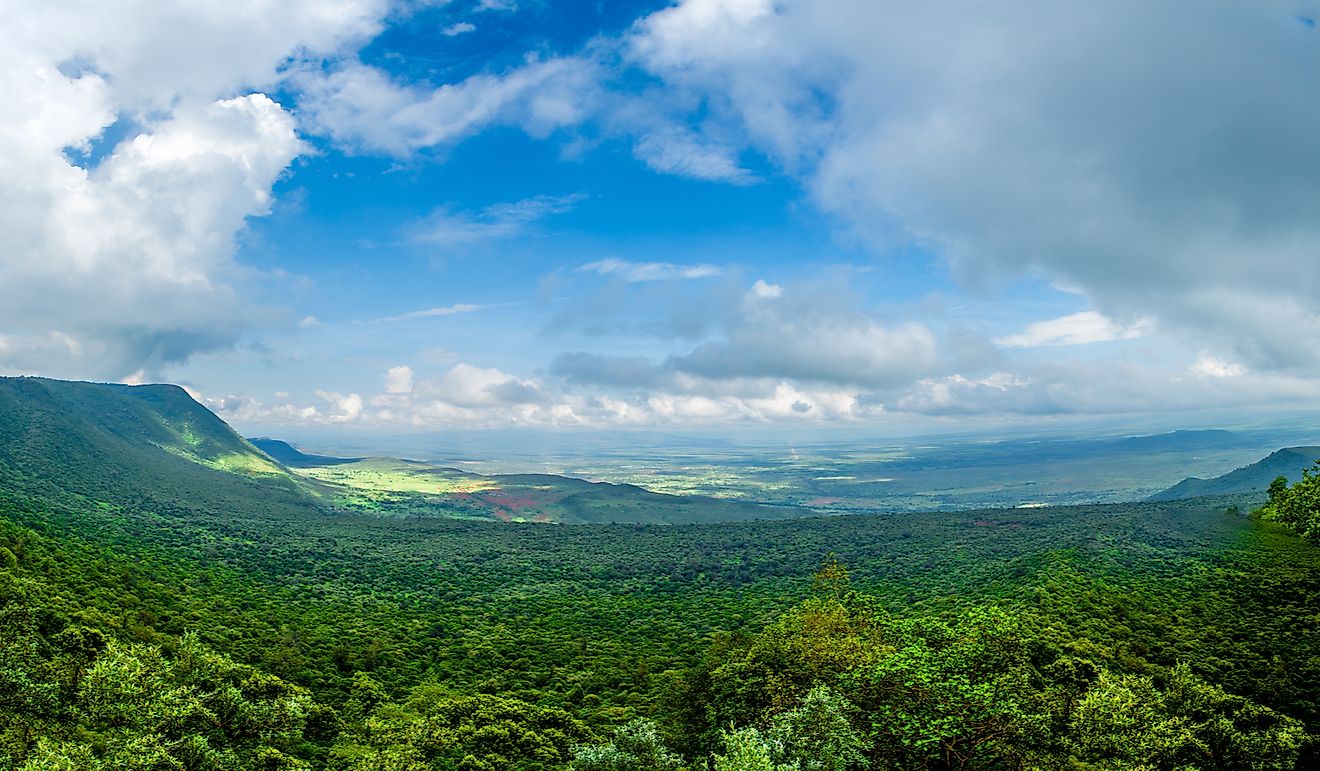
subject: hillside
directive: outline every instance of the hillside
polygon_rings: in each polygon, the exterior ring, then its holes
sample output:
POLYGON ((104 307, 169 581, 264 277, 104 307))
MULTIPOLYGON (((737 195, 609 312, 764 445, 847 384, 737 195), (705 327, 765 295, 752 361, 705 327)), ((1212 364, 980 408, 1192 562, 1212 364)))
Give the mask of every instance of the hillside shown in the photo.
POLYGON ((38 494, 54 501, 118 506, 130 503, 164 512, 177 509, 211 513, 238 508, 256 511, 290 508, 308 514, 317 506, 307 484, 238 435, 229 426, 176 385, 126 385, 60 381, 38 378, 0 378, 0 483, 12 490, 38 494))
POLYGON ((1288 447, 1277 451, 1259 461, 1211 479, 1188 478, 1169 488, 1149 497, 1149 501, 1167 501, 1211 495, 1216 495, 1264 492, 1275 478, 1282 475, 1292 482, 1301 478, 1302 470, 1311 466, 1320 456, 1320 447, 1288 447))

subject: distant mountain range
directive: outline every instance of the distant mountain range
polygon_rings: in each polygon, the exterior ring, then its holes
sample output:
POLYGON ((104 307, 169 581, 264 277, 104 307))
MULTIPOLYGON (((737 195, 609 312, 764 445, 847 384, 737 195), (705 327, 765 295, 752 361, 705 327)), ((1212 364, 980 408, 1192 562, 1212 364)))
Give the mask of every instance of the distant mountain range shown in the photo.
POLYGON ((1148 498, 1151 501, 1166 501, 1221 494, 1264 492, 1275 478, 1283 476, 1294 482, 1301 478, 1303 469, 1311 467, 1320 457, 1320 447, 1316 446, 1282 448, 1259 461, 1211 479, 1187 478, 1175 485, 1148 498))

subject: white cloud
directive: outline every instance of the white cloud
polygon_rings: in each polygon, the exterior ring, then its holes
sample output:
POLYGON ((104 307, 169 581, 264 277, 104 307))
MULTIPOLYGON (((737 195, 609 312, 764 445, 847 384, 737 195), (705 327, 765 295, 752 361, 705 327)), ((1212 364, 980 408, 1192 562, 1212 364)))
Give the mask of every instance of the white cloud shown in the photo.
POLYGON ((723 270, 717 266, 706 264, 684 265, 672 263, 646 262, 641 263, 627 261, 616 258, 607 258, 580 266, 577 272, 587 272, 618 279, 627 282, 645 282, 681 279, 689 280, 715 277, 723 274, 723 270))
POLYGON ((688 131, 670 130, 647 133, 638 139, 634 147, 634 156, 658 172, 706 180, 745 185, 758 181, 755 175, 739 165, 736 149, 711 143, 688 131))
POLYGON ((328 74, 309 69, 295 75, 292 80, 300 88, 299 109, 307 125, 347 148, 407 157, 418 150, 457 142, 493 125, 514 125, 538 137, 580 122, 598 84, 593 62, 580 58, 539 59, 532 57, 521 66, 499 75, 480 73, 459 82, 435 86, 403 84, 392 80, 385 71, 357 62, 346 63, 328 74))
MULTIPOLYGON (((325 418, 332 423, 354 423, 363 417, 364 402, 361 396, 355 393, 344 394, 322 390, 316 390, 316 396, 329 404, 331 411, 325 418)), ((313 410, 310 414, 305 410, 297 414, 307 414, 311 417, 317 417, 320 413, 313 410)))
POLYGON ((519 379, 513 375, 491 368, 483 368, 461 363, 456 365, 438 379, 418 383, 415 389, 419 399, 465 408, 536 404, 545 400, 536 382, 519 379))
POLYGON ((474 31, 478 28, 473 24, 466 22, 459 22, 441 29, 441 34, 448 37, 453 37, 469 33, 474 31))
POLYGON ((37 4, 7 14, 0 35, 0 221, 0 327, 9 343, 0 355, 0 371, 36 371, 55 376, 121 378, 143 369, 148 376, 197 352, 229 347, 260 313, 241 298, 249 273, 233 262, 236 241, 248 218, 269 213, 273 184, 303 148, 290 113, 256 90, 273 84, 290 56, 330 55, 376 34, 384 2, 320 1, 164 4, 112 0, 97 4, 37 4), (128 137, 116 146, 105 145, 103 132, 115 123, 128 137))
POLYGON ((385 380, 385 392, 389 394, 403 394, 410 393, 414 386, 414 373, 412 369, 404 364, 387 369, 385 380))
POLYGON ((474 213, 455 212, 445 208, 438 209, 408 229, 408 237, 415 242, 450 248, 457 248, 511 237, 525 233, 540 220, 571 211, 589 197, 582 193, 555 196, 542 195, 514 202, 494 204, 474 213))
POLYGON ((1200 357, 1191 365, 1190 370, 1195 375, 1205 378, 1220 378, 1241 377, 1249 371, 1242 365, 1206 354, 1200 357))
MULTIPOLYGON (((759 390, 769 383, 825 384, 874 388, 900 384, 948 370, 953 364, 949 357, 974 359, 978 354, 973 345, 967 357, 957 350, 945 350, 933 329, 918 321, 887 321, 861 308, 847 289, 833 283, 813 283, 787 287, 760 281, 748 289, 703 297, 693 305, 709 314, 689 336, 682 327, 673 327, 666 336, 698 339, 695 347, 668 356, 662 363, 651 363, 640 357, 601 356, 582 352, 562 354, 552 364, 550 371, 574 383, 630 388, 666 389, 718 393, 740 383, 754 383, 759 390)), ((603 311, 592 312, 590 321, 610 333, 636 336, 638 327, 656 329, 661 325, 645 320, 633 324, 627 315, 639 312, 680 316, 682 322, 690 322, 686 298, 670 309, 663 306, 661 297, 625 295, 618 304, 619 317, 611 318, 603 311)))
POLYGON ((1009 348, 1029 348, 1049 346, 1077 345, 1133 339, 1146 336, 1154 332, 1154 322, 1149 319, 1141 319, 1128 326, 1121 325, 1095 311, 1085 311, 1061 317, 1029 324, 1023 332, 994 339, 994 344, 1009 348))
POLYGON ((1297 22, 1297 4, 1267 1, 1244 8, 1226 0, 1187 6, 1125 0, 1082 8, 1025 1, 909 5, 865 0, 791 1, 685 0, 638 23, 627 44, 636 61, 689 100, 705 134, 740 137, 804 182, 817 204, 848 221, 857 236, 880 250, 914 239, 941 252, 962 280, 974 283, 1039 275, 1079 290, 1109 319, 1152 319, 1162 335, 1217 349, 1258 369, 1320 368, 1320 175, 1320 112, 1313 110, 1313 83, 1298 69, 1317 43, 1315 30, 1297 22))
POLYGON ((0 267, 0 324, 15 335, 6 366, 22 369, 39 360, 47 373, 74 375, 113 375, 146 367, 151 370, 185 359, 194 352, 231 345, 246 325, 247 308, 234 291, 243 276, 232 260, 236 236, 248 218, 269 212, 272 184, 302 148, 287 111, 260 94, 194 106, 179 106, 174 115, 120 145, 91 172, 69 164, 57 155, 0 158, 0 199, 7 203, 0 215, 9 257, 0 267), (49 330, 57 330, 67 354, 50 361, 49 330))
POLYGON ((669 370, 704 379, 723 380, 747 378, 794 382, 874 387, 909 382, 947 367, 937 334, 925 324, 913 320, 887 322, 859 307, 846 289, 834 284, 805 284, 787 287, 757 282, 717 323, 718 334, 684 354, 669 357, 665 366, 669 370))
POLYGON ((442 317, 475 312, 482 310, 487 306, 475 304, 455 304, 448 306, 433 307, 378 319, 379 322, 394 322, 428 318, 442 317))

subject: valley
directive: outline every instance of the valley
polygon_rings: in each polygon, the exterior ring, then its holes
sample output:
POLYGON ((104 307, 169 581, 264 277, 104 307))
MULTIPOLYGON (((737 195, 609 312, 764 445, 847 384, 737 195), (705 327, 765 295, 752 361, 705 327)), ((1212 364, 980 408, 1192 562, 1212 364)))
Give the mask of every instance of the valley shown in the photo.
MULTIPOLYGON (((1313 606, 1320 587, 1320 550, 1280 526, 1244 516, 1265 499, 1256 491, 1172 501, 802 516, 801 512, 546 476, 477 475, 414 462, 302 455, 291 447, 248 443, 177 389, 0 379, 0 559, 0 622, 5 625, 0 694, 24 694, 0 709, 0 747, 16 768, 138 768, 115 754, 144 741, 168 758, 183 758, 188 735, 235 759, 184 768, 250 768, 259 755, 282 769, 591 768, 592 746, 607 751, 623 726, 655 726, 655 739, 698 766, 724 746, 728 721, 752 727, 781 698, 795 704, 822 682, 871 709, 902 709, 950 743, 981 728, 874 695, 852 683, 893 645, 909 645, 932 689, 958 699, 978 699, 975 682, 1020 683, 977 708, 992 709, 1014 738, 980 751, 987 760, 1104 757, 1068 724, 1067 705, 1041 700, 1065 687, 1064 668, 1084 665, 1105 675, 1068 686, 1076 698, 1128 698, 1103 688, 1173 688, 1171 677, 1191 678, 1231 730, 1218 753, 1247 742, 1285 768, 1310 762, 1305 735, 1319 727, 1320 637, 1313 606), (93 680, 137 667, 186 694, 196 715, 217 714, 216 693, 181 663, 204 655, 225 657, 209 677, 230 678, 252 714, 286 722, 250 735, 220 727, 193 734, 151 717, 150 701, 106 701, 128 717, 110 719, 89 701, 93 680), (958 642, 973 659, 932 659, 939 638, 958 642), (101 642, 75 656, 71 641, 94 633, 101 642), (764 679, 762 665, 801 680, 764 679), (1059 729, 1033 729, 1036 721, 1064 720, 1059 729)), ((902 768, 941 767, 936 749, 871 740, 870 757, 902 768)), ((1170 746, 1170 760, 1197 756, 1198 738, 1170 746)), ((1160 720, 1191 721, 1169 700, 1160 720)))

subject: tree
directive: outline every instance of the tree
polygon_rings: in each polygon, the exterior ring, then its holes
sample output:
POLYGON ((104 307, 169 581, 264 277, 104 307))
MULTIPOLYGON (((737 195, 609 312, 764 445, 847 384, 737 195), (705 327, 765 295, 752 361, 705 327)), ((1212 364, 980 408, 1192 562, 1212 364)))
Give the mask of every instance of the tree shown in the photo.
POLYGON ((665 746, 654 723, 644 719, 637 719, 617 728, 608 743, 601 745, 585 745, 575 749, 572 767, 577 771, 674 771, 683 767, 683 759, 665 746))
POLYGON ((1098 680, 1077 705, 1065 743, 1081 761, 1103 765, 1143 765, 1156 769, 1198 768, 1219 769, 1243 768, 1278 771, 1296 767, 1299 752, 1307 737, 1300 723, 1240 697, 1233 696, 1195 676, 1187 666, 1182 663, 1170 671, 1165 688, 1159 689, 1151 677, 1101 672, 1098 680))
POLYGON ((1279 522, 1312 541, 1320 541, 1320 459, 1311 468, 1303 469, 1303 478, 1289 487, 1286 477, 1278 477, 1270 484, 1268 502, 1259 512, 1263 518, 1279 522))
POLYGON ((774 719, 769 734, 770 744, 779 748, 780 756, 802 771, 843 771, 866 767, 868 763, 863 753, 865 745, 851 724, 849 716, 856 709, 843 696, 823 684, 812 689, 799 707, 777 715, 774 719))
POLYGON ((992 608, 971 609, 953 623, 924 618, 893 624, 894 650, 843 678, 857 707, 870 715, 872 758, 903 767, 930 766, 956 768, 990 765, 1022 766, 1044 746, 1048 735, 1049 713, 1032 688, 1032 674, 1024 638, 1016 621, 1003 611, 992 608))
POLYGON ((776 757, 782 756, 783 748, 765 737, 754 726, 741 729, 724 732, 724 753, 714 755, 715 771, 798 771, 798 767, 793 764, 776 762, 776 757))

